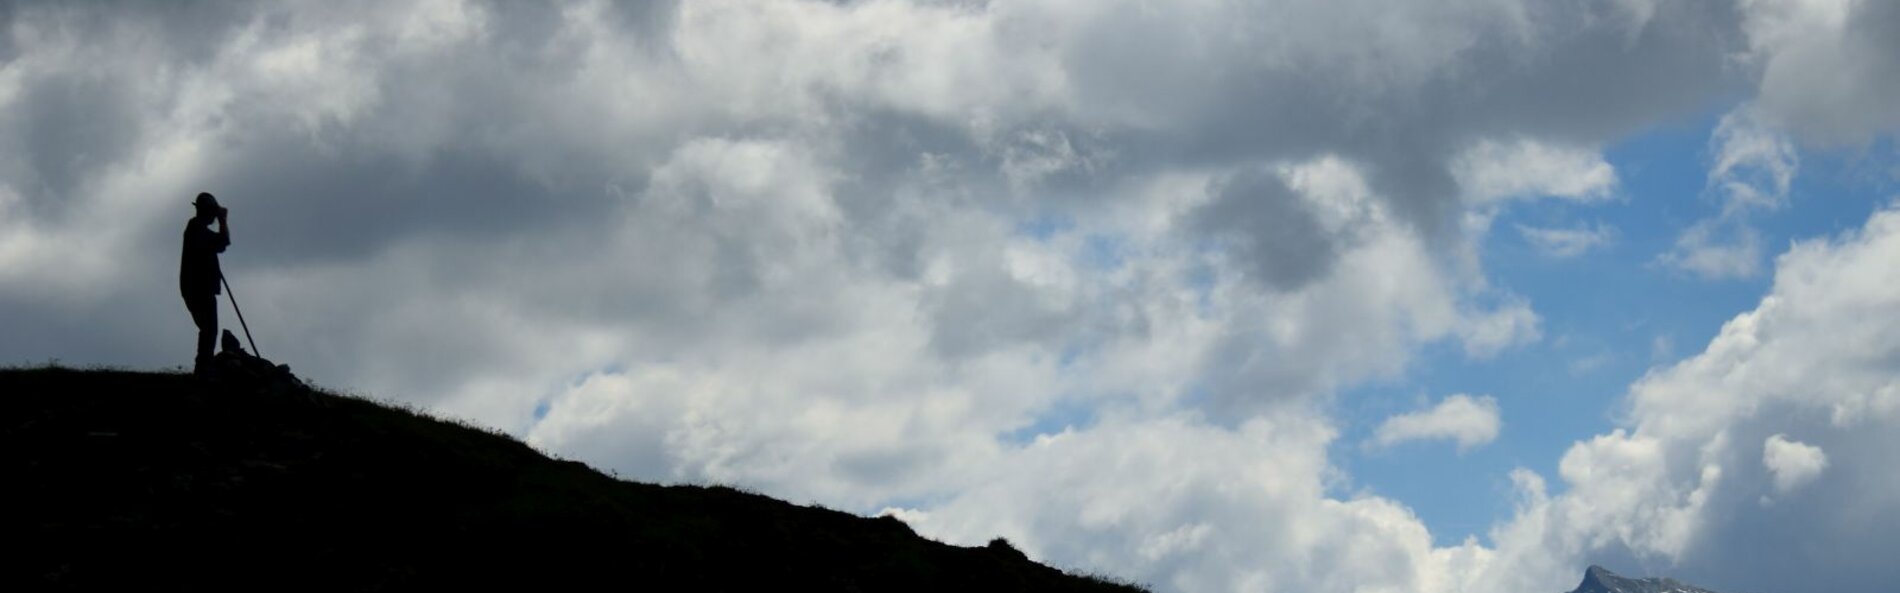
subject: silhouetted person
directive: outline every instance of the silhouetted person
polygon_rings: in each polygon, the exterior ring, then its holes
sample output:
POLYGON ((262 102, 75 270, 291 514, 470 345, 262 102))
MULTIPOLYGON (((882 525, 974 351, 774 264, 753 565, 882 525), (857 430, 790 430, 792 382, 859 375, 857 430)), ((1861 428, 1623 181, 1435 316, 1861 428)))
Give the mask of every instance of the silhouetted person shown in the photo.
POLYGON ((211 367, 213 347, 217 334, 217 297, 221 292, 222 277, 218 257, 230 244, 226 209, 220 206, 213 195, 201 192, 193 203, 197 213, 187 224, 184 233, 180 272, 180 290, 186 306, 199 330, 194 371, 201 374, 211 367), (217 231, 212 231, 209 226, 215 221, 218 225, 217 231))

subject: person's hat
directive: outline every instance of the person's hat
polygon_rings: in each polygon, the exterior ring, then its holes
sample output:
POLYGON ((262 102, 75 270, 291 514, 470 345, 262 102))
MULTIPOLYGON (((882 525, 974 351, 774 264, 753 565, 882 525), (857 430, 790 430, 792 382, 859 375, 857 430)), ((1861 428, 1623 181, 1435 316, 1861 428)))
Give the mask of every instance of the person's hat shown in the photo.
POLYGON ((218 202, 212 194, 206 192, 202 192, 196 196, 196 200, 191 205, 199 207, 219 207, 218 202))

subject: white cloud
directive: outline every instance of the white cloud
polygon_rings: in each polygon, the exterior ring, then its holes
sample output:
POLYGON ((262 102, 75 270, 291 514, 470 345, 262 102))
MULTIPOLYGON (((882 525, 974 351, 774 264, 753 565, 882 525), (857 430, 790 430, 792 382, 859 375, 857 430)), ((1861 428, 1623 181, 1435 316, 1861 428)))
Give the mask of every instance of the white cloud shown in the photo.
POLYGON ((1785 205, 1790 187, 1799 167, 1798 153, 1790 140, 1760 120, 1760 114, 1745 106, 1724 116, 1713 131, 1710 142, 1716 153, 1716 159, 1708 174, 1708 184, 1724 197, 1723 213, 1750 209, 1776 209, 1785 205))
POLYGON ((1787 206, 1789 189, 1799 167, 1799 158, 1791 140, 1762 121, 1760 115, 1751 107, 1743 106, 1724 116, 1712 133, 1710 143, 1717 156, 1708 174, 1708 187, 1721 198, 1721 210, 1717 215, 1700 220, 1683 231, 1671 250, 1658 256, 1657 263, 1692 273, 1706 279, 1732 279, 1753 277, 1759 273, 1762 256, 1759 233, 1749 219, 1754 212, 1779 209, 1787 206))
POLYGON ((1582 201, 1599 201, 1611 197, 1617 184, 1616 171, 1597 151, 1545 144, 1526 139, 1513 142, 1482 141, 1459 154, 1453 161, 1452 170, 1467 200, 1477 204, 1510 198, 1557 197, 1582 201))
POLYGON ((1659 364, 1672 361, 1676 356, 1675 339, 1669 334, 1658 334, 1651 339, 1650 358, 1651 364, 1659 364))
POLYGON ((1464 394, 1454 394, 1447 397, 1431 408, 1390 417, 1380 424, 1369 441, 1372 445, 1387 447, 1407 441, 1441 439, 1456 441, 1460 452, 1494 441, 1502 425, 1496 399, 1487 395, 1475 397, 1464 394))
POLYGON ((1701 353, 1646 375, 1630 389, 1625 427, 1573 446, 1560 464, 1564 492, 1550 497, 1528 490, 1517 517, 1493 531, 1499 563, 1486 569, 1502 584, 1548 572, 1553 582, 1563 570, 1604 557, 1635 557, 1672 566, 1671 571, 1718 589, 1881 591, 1900 576, 1890 559, 1900 552, 1900 541, 1881 530, 1863 527, 1900 518, 1900 478, 1890 471, 1890 452, 1900 444, 1900 383, 1894 375, 1900 349, 1900 295, 1889 288, 1900 281, 1900 209, 1878 211, 1861 229, 1830 240, 1804 241, 1779 258, 1773 287, 1757 308, 1731 319, 1701 353), (1762 554, 1759 541, 1803 541, 1808 548, 1796 553, 1762 554), (1803 443, 1786 439, 1786 434, 1805 434, 1803 443))
POLYGON ((1492 310, 1469 315, 1460 326, 1459 333, 1467 357, 1475 359, 1490 359, 1509 347, 1535 342, 1542 337, 1541 319, 1524 300, 1517 298, 1506 298, 1502 304, 1492 310))
POLYGON ((1616 237, 1615 229, 1600 223, 1594 226, 1582 226, 1574 228, 1551 228, 1535 227, 1519 224, 1515 226, 1525 240, 1546 255, 1557 258, 1569 258, 1581 255, 1593 249, 1609 245, 1616 237))
POLYGON ((1782 433, 1769 436, 1763 444, 1762 464, 1771 472, 1775 493, 1784 495, 1813 481, 1827 467, 1827 458, 1824 452, 1818 447, 1787 439, 1782 433))
POLYGON ((1574 359, 1569 362, 1568 368, 1572 375, 1581 375, 1591 373, 1601 369, 1613 361, 1614 357, 1608 353, 1598 353, 1574 359))
POLYGON ((1145 419, 1109 418, 1093 429, 1045 436, 1004 458, 958 497, 913 523, 920 532, 958 543, 976 544, 1000 534, 1032 555, 1085 569, 1127 575, 1162 590, 1195 591, 1458 591, 1461 571, 1484 560, 1487 552, 1474 544, 1435 549, 1419 519, 1397 502, 1367 495, 1338 500, 1327 496, 1326 448, 1333 430, 1302 413, 1283 409, 1227 430, 1181 416, 1145 419))
POLYGON ((1760 272, 1763 256, 1759 230, 1737 217, 1704 219, 1684 230, 1678 237, 1672 250, 1658 256, 1658 263, 1710 280, 1740 279, 1756 277, 1760 272))

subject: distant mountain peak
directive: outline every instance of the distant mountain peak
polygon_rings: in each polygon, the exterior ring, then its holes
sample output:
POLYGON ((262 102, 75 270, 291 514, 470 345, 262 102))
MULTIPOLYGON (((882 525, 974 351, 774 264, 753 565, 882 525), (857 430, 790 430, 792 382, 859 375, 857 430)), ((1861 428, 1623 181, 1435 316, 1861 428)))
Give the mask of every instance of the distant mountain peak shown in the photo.
POLYGON ((1668 578, 1649 577, 1640 579, 1624 577, 1598 565, 1591 565, 1585 572, 1582 582, 1570 593, 1716 593, 1715 591, 1687 584, 1668 578))
POLYGON ((1593 564, 1588 567, 1585 574, 1585 583, 1599 582, 1606 578, 1610 578, 1615 579, 1620 577, 1602 566, 1593 564))

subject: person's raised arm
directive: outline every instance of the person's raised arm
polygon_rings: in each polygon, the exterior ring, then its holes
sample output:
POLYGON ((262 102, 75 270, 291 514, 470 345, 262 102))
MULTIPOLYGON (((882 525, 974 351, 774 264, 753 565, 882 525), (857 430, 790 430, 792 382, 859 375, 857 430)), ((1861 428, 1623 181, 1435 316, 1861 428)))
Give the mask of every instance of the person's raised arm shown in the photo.
POLYGON ((230 243, 230 238, 228 220, 228 208, 219 207, 218 220, 218 239, 216 251, 220 253, 224 252, 230 243))

